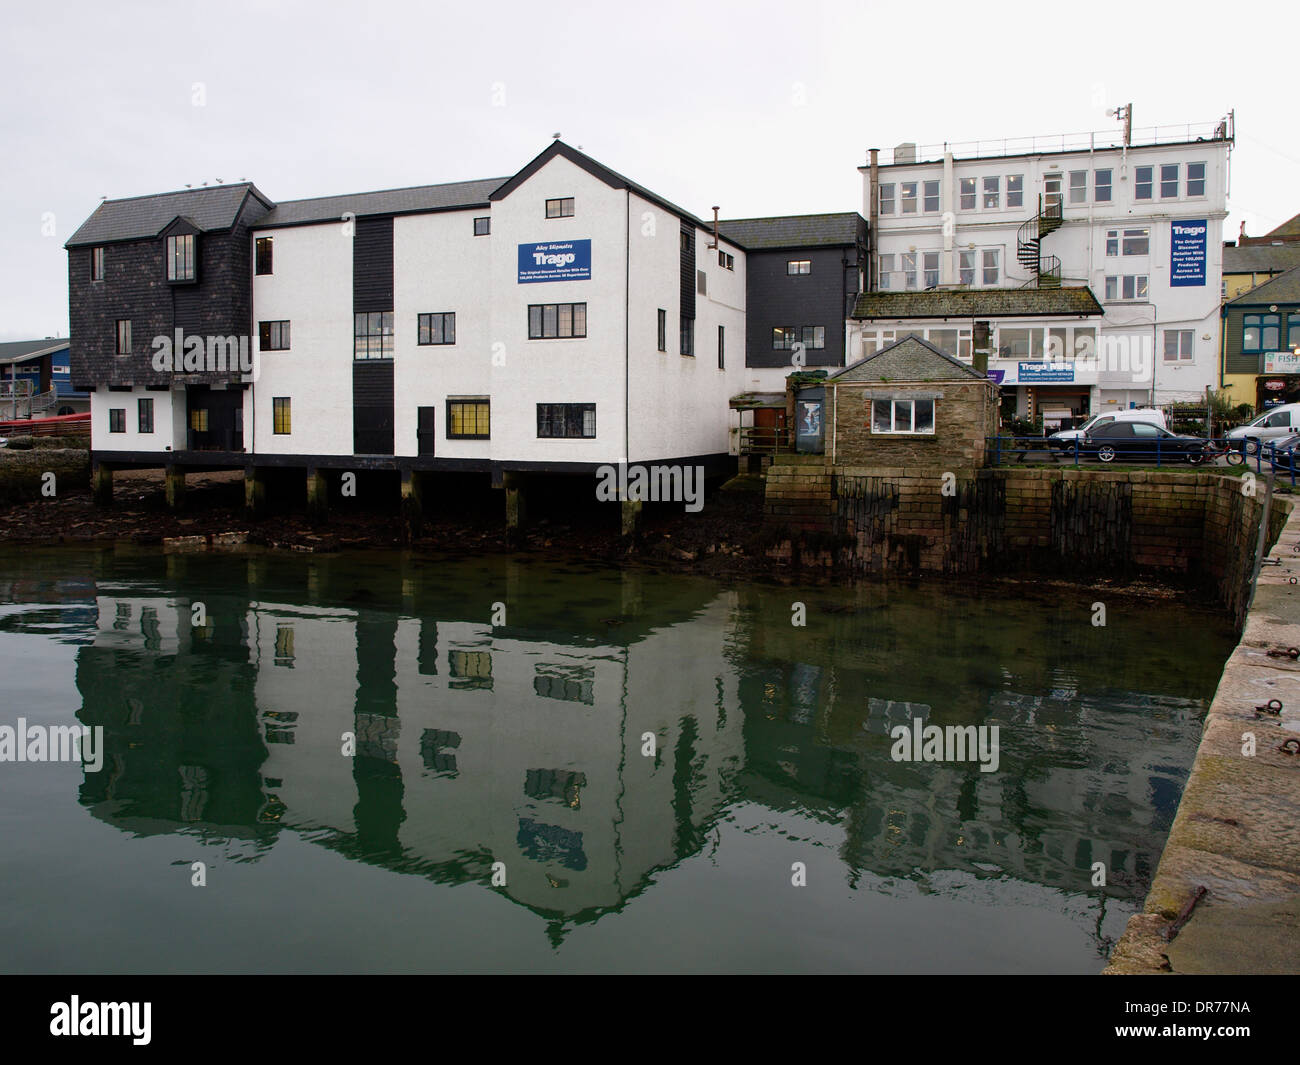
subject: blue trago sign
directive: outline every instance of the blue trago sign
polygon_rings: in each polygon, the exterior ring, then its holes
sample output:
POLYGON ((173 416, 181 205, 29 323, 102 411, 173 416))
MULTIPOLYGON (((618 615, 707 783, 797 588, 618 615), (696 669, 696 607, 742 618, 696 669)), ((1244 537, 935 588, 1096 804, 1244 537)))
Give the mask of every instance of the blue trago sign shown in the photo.
POLYGON ((1207 220, 1175 221, 1171 223, 1171 242, 1170 287, 1204 287, 1206 282, 1207 237, 1208 225, 1207 220))
POLYGON ((518 283, 529 283, 591 279, 591 239, 581 240, 546 242, 518 245, 518 283))

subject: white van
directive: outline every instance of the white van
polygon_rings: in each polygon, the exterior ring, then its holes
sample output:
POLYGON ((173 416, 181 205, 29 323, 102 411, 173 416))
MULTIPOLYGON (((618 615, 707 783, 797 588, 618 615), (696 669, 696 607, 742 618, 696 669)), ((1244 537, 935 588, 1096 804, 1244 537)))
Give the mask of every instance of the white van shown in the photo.
POLYGON ((1252 455, 1256 453, 1260 441, 1269 441, 1290 435, 1300 429, 1300 403, 1291 403, 1272 408, 1256 416, 1251 422, 1233 429, 1226 434, 1226 439, 1230 441, 1240 441, 1245 439, 1245 453, 1252 455))
POLYGON ((1153 408, 1134 408, 1102 412, 1093 415, 1080 428, 1058 431, 1049 437, 1053 447, 1072 446, 1076 439, 1082 439, 1088 432, 1115 421, 1134 421, 1157 425, 1162 428, 1168 429, 1165 414, 1160 410, 1153 408))

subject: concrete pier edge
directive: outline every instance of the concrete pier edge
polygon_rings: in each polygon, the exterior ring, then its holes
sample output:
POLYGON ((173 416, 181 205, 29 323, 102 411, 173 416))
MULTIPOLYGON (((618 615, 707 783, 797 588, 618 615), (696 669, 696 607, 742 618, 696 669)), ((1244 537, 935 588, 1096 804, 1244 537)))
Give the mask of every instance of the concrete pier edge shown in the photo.
POLYGON ((1280 749, 1287 738, 1300 739, 1300 661, 1267 652, 1300 646, 1300 507, 1293 498, 1275 496, 1272 504, 1290 512, 1259 576, 1255 599, 1246 617, 1240 641, 1227 663, 1204 724, 1204 732, 1142 914, 1133 915, 1112 954, 1104 974, 1276 974, 1300 972, 1300 756, 1280 749), (1256 712, 1274 698, 1283 703, 1280 715, 1256 712), (1166 935, 1199 895, 1172 941, 1166 935))

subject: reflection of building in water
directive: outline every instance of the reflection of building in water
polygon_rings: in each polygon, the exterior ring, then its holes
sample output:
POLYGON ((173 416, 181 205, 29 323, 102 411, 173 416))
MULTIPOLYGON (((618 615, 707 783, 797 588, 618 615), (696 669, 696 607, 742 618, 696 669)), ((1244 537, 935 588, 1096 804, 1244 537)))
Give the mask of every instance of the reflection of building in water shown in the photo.
POLYGON ((1195 743, 1200 704, 1180 694, 1208 690, 1201 677, 1164 672, 1166 696, 1137 706, 1125 690, 1145 690, 1153 658, 1117 618, 1108 643, 1090 626, 1057 629, 1040 611, 1018 607, 972 618, 970 603, 915 593, 848 613, 811 610, 808 630, 791 627, 788 590, 748 588, 720 593, 708 582, 643 579, 632 573, 578 576, 501 560, 496 571, 427 567, 377 556, 332 570, 329 559, 277 567, 272 588, 263 561, 217 579, 178 561, 168 576, 205 597, 206 623, 196 628, 191 603, 138 583, 132 596, 100 592, 96 641, 78 653, 83 724, 105 724, 110 764, 82 786, 97 816, 135 831, 191 830, 271 844, 285 826, 351 857, 450 883, 489 882, 494 861, 506 865, 505 894, 562 924, 617 908, 660 871, 699 851, 706 833, 729 806, 743 800, 844 827, 841 855, 849 875, 910 876, 950 869, 1087 892, 1091 861, 1107 861, 1113 894, 1139 895, 1168 826, 1195 743), (925 723, 1000 726, 1000 768, 891 761, 889 729, 919 718, 925 723), (496 599, 509 603, 509 625, 490 626, 496 599), (1069 647, 1068 670, 1042 644, 1069 647), (641 755, 646 733, 656 741, 652 758, 641 755))
POLYGON ((273 836, 277 828, 327 830, 315 838, 352 856, 444 880, 489 882, 493 862, 506 863, 506 895, 555 917, 594 916, 640 891, 655 870, 670 866, 700 847, 707 827, 724 805, 741 758, 737 684, 725 654, 732 597, 699 583, 689 604, 644 608, 636 576, 624 577, 613 600, 599 601, 594 625, 575 611, 577 632, 567 639, 554 620, 567 614, 562 601, 530 594, 526 576, 517 575, 511 627, 495 628, 465 616, 490 610, 407 596, 415 614, 208 597, 206 628, 194 629, 189 601, 101 596, 99 634, 78 665, 84 722, 106 726, 110 764, 99 780, 89 775, 82 796, 100 815, 140 831, 170 830, 184 824, 225 834, 273 836), (527 603, 545 600, 544 638, 534 638, 527 603), (643 757, 646 733, 653 736, 656 752, 643 757))

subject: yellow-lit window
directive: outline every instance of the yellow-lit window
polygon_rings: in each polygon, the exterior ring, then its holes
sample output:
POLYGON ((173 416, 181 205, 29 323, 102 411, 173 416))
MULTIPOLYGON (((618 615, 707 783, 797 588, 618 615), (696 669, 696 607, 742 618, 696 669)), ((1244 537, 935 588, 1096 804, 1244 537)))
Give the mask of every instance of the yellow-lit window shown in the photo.
POLYGON ((190 411, 190 429, 197 432, 207 432, 209 423, 207 409, 194 409, 190 411))
POLYGON ((291 399, 277 396, 273 401, 273 433, 277 435, 288 435, 291 431, 291 399))
POLYGON ((490 402, 486 399, 467 401, 448 401, 448 438, 490 438, 490 402))

